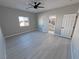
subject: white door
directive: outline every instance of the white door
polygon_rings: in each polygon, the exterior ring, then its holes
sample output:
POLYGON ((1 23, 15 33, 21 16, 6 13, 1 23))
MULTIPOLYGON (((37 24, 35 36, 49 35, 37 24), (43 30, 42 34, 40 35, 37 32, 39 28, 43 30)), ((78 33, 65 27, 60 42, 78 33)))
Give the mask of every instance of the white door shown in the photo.
POLYGON ((69 38, 71 38, 72 33, 75 21, 76 17, 76 14, 67 14, 69 15, 64 15, 62 23, 61 32, 61 36, 69 38))

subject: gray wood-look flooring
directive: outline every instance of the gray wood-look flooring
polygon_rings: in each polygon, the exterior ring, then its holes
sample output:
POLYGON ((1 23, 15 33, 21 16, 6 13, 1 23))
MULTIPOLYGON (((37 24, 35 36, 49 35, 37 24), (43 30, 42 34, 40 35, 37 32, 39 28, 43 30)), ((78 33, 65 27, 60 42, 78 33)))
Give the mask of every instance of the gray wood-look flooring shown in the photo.
POLYGON ((7 59, 70 59, 70 40, 69 40, 65 38, 59 37, 51 34, 39 32, 35 31, 37 32, 32 32, 20 35, 12 37, 6 39, 7 51, 7 59))

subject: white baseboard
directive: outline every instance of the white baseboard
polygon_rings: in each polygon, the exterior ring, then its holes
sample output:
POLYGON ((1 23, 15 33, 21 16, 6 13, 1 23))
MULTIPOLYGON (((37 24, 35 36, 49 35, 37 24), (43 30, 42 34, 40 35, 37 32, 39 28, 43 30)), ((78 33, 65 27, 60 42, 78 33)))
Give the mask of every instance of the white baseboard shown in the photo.
POLYGON ((34 29, 24 32, 14 34, 7 36, 4 37, 7 38, 18 35, 30 32, 36 31, 36 29, 34 29))
POLYGON ((72 38, 70 37, 65 37, 61 35, 55 33, 55 35, 56 35, 63 38, 70 39, 72 38))

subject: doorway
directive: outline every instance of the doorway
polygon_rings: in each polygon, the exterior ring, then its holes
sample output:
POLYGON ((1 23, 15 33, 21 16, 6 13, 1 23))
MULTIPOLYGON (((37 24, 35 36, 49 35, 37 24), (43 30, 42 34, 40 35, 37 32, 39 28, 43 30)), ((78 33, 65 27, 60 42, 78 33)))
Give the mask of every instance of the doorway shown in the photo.
POLYGON ((54 34, 55 33, 55 29, 56 21, 56 16, 49 16, 48 28, 48 33, 54 34))

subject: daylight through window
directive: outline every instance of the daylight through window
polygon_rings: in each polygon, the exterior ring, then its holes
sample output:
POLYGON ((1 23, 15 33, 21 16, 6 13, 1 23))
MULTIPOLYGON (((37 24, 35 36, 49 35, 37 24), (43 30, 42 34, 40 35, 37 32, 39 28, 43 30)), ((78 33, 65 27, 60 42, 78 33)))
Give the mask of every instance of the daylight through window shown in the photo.
POLYGON ((23 27, 31 25, 29 23, 29 18, 27 17, 19 16, 19 21, 20 27, 23 27))

